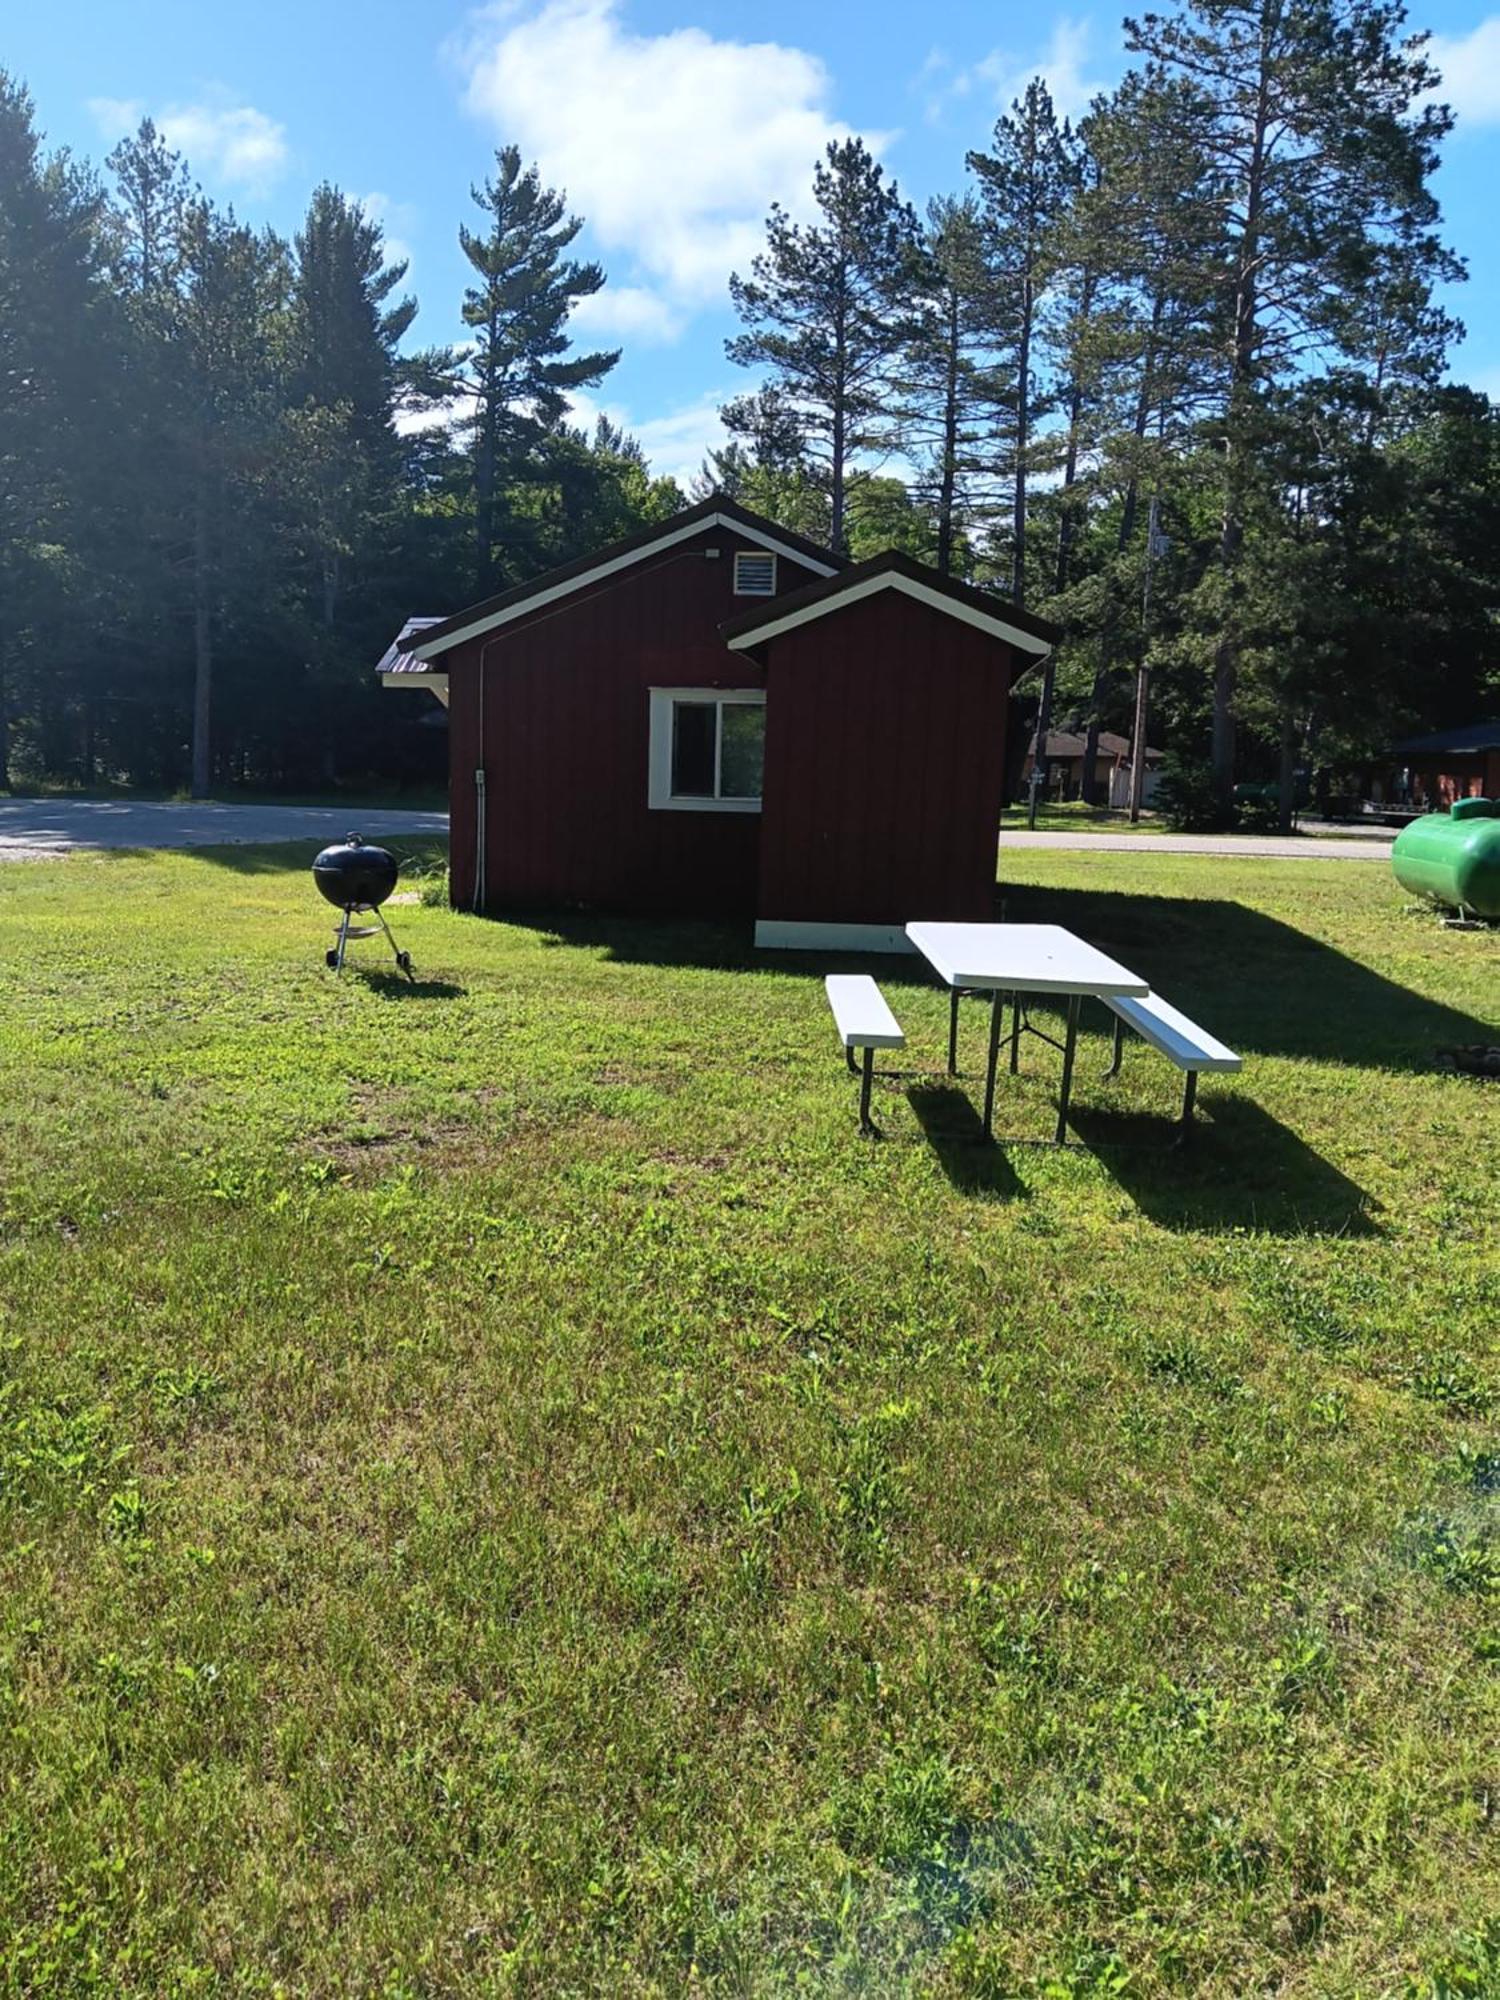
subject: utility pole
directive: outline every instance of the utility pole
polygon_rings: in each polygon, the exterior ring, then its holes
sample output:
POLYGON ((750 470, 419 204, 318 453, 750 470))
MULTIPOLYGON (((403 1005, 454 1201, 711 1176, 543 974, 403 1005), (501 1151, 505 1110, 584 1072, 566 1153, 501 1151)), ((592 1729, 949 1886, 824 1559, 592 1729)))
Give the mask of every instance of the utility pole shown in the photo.
POLYGON ((1129 817, 1131 824, 1138 823, 1141 815, 1146 764, 1149 671, 1147 663, 1153 563, 1157 556, 1166 552, 1169 542, 1160 530, 1160 496, 1152 496, 1149 512, 1143 586, 1141 635, 1136 684, 1132 742, 1129 817))

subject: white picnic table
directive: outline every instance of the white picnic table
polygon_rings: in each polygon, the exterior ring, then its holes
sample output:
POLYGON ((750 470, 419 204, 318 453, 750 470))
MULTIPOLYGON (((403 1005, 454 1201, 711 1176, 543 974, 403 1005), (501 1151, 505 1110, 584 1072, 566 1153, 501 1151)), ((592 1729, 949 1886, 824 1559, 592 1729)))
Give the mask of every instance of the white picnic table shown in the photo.
POLYGON ((915 921, 905 926, 908 938, 951 990, 948 1072, 956 1076, 958 1004, 962 991, 986 991, 992 996, 983 1123, 986 1136, 993 1137, 993 1109, 999 1046, 1006 994, 1011 996, 1010 1070, 1015 1074, 1019 1063, 1019 1037, 1023 1030, 1054 1041, 1024 1019, 1023 995, 1066 997, 1066 1038, 1062 1044, 1063 1066, 1055 1140, 1060 1146, 1065 1140, 1079 1014, 1083 997, 1145 997, 1151 993, 1148 983, 1060 925, 915 921))

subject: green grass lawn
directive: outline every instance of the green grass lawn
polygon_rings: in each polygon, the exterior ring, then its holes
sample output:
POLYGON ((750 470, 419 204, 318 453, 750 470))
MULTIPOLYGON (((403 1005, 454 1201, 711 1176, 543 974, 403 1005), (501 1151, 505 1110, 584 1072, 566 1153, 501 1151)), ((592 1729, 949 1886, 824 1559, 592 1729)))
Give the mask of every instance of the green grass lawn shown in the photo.
MULTIPOLYGON (((983 1009, 967 1002, 962 1088, 941 1077, 946 999, 907 962, 885 982, 910 1047, 876 1097, 882 1140, 862 1143, 814 963, 748 959, 733 933, 620 924, 515 928, 417 907, 392 912, 424 983, 322 969, 329 925, 298 848, 98 857, 0 869, 0 1991, 36 1995, 924 1992, 996 1995, 1493 1994, 1500 1979, 1500 1414, 1496 1087, 1436 1072, 1438 1047, 1494 1034, 1500 943, 1407 915, 1385 869, 1119 854, 1006 855, 1007 914, 1063 921, 1131 964, 1247 1055, 1242 1077, 1205 1081, 1197 1146, 1163 1151, 1181 1080, 1139 1043, 1111 1085, 1102 1017, 1082 1044, 1075 1148, 972 1143, 983 1009)), ((1031 1042, 1001 1129, 1045 1137, 1057 1058, 1031 1042)))
MULTIPOLYGON (((1139 821, 1132 823, 1127 810, 1114 811, 1106 807, 1091 807, 1079 801, 1046 800, 1039 804, 1034 831, 1078 833, 1089 831, 1127 832, 1160 832, 1165 830, 1158 816, 1146 811, 1139 821)), ((1026 831, 1030 825, 1028 804, 1024 796, 1005 809, 1003 823, 1005 831, 1026 831)))

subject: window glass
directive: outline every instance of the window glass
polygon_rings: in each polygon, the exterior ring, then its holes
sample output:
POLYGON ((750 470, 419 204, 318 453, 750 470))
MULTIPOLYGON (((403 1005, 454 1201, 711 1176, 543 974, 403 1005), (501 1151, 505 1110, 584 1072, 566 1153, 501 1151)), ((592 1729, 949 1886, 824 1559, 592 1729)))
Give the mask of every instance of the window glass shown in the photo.
POLYGON ((726 703, 720 708, 722 736, 720 767, 720 795, 727 798, 757 798, 761 797, 764 752, 765 709, 763 704, 726 703))
POLYGON ((673 703, 671 794, 676 797, 713 797, 715 793, 715 739, 717 708, 714 703, 683 702, 673 703))

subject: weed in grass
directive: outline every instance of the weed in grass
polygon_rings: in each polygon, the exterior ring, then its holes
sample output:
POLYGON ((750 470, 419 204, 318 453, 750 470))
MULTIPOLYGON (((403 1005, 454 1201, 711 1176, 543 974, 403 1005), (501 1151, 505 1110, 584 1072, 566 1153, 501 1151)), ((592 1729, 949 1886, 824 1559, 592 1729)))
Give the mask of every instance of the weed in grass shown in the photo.
POLYGON ((1330 1356, 1340 1355, 1359 1338, 1340 1309, 1291 1277, 1278 1273, 1258 1289, 1257 1301, 1268 1330, 1278 1335, 1288 1335, 1301 1347, 1330 1356))
POLYGON ((1413 1527, 1413 1547, 1418 1563, 1455 1595, 1484 1599, 1500 1596, 1500 1552, 1484 1525, 1474 1525, 1443 1516, 1420 1518, 1413 1527))
POLYGON ((1459 1473, 1478 1494, 1500 1494, 1500 1446, 1489 1445, 1479 1446, 1463 1441, 1459 1445, 1455 1454, 1459 1473))
POLYGON ((1431 1971, 1408 1980, 1404 1989, 1405 2000, 1493 2000, 1500 1991, 1500 1915, 1488 1920, 1476 1931, 1443 1956, 1431 1971))
POLYGON ((1465 1352, 1449 1349, 1438 1352, 1419 1354, 1405 1381, 1412 1393, 1453 1413, 1465 1417, 1483 1417, 1495 1407, 1496 1395, 1493 1383, 1481 1376, 1472 1358, 1465 1352))

